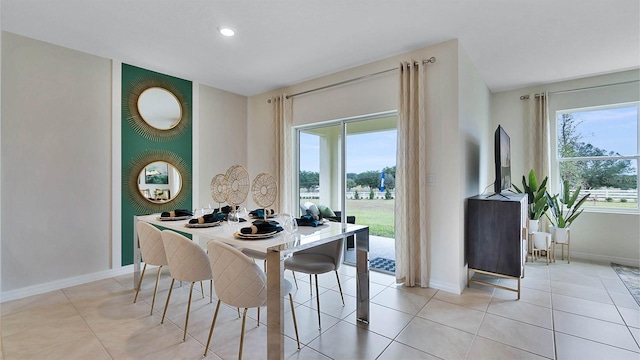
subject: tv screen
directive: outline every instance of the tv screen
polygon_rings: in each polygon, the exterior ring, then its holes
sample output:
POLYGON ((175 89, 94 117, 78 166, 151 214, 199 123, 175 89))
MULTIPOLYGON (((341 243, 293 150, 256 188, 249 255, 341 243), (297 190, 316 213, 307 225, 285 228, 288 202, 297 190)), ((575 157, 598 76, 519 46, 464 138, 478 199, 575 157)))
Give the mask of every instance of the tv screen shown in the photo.
POLYGON ((499 125, 495 132, 494 140, 495 154, 495 173, 494 192, 499 193, 510 188, 511 186, 511 173, 510 169, 511 165, 510 144, 510 138, 503 128, 499 125))

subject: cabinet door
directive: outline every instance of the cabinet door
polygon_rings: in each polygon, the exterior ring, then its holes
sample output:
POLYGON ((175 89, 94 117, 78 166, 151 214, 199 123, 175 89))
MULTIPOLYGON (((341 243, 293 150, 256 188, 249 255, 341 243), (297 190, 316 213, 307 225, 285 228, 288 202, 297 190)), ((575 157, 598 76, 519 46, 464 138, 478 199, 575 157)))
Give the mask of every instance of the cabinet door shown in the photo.
POLYGON ((521 205, 520 201, 484 200, 469 199, 468 205, 467 228, 467 235, 468 263, 470 268, 516 277, 520 277, 522 268, 522 228, 521 205))

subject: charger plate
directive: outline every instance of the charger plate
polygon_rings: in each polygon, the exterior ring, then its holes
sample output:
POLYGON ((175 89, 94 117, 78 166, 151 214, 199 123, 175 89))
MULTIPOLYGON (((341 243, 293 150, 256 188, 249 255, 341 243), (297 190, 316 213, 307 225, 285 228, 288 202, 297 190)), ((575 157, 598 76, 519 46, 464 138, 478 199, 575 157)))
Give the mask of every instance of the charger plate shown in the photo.
POLYGON ((163 217, 159 216, 158 215, 157 220, 164 221, 174 221, 190 219, 193 217, 191 216, 187 216, 169 217, 163 217))
POLYGON ((189 223, 185 224, 185 227, 190 228, 205 228, 219 226, 221 225, 221 221, 217 221, 217 222, 206 223, 198 224, 200 223, 195 224, 191 224, 189 223))
POLYGON ((278 232, 279 231, 275 231, 271 232, 262 234, 243 234, 239 232, 234 232, 234 237, 241 239, 250 240, 256 240, 269 238, 277 234, 278 232))

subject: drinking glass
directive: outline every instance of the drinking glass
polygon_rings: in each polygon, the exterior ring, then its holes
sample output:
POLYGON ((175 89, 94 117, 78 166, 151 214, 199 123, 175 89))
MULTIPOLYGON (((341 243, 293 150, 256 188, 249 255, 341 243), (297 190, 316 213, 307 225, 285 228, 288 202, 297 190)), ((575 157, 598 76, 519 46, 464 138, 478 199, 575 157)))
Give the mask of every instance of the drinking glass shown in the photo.
POLYGON ((228 226, 227 227, 227 231, 231 234, 235 234, 233 233, 239 232, 239 218, 237 212, 232 210, 227 215, 227 222, 228 226))
POLYGON ((298 227, 295 217, 288 213, 283 213, 285 214, 281 214, 282 218, 283 226, 284 231, 289 234, 297 233, 298 227))

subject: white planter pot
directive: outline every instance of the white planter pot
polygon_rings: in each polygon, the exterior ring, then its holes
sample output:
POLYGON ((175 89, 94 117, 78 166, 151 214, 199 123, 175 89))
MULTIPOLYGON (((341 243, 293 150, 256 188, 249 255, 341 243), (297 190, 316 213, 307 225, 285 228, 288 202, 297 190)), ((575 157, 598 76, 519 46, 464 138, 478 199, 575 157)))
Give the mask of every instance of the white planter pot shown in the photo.
POLYGON ((564 244, 568 243, 569 233, 569 229, 567 228, 554 228, 553 236, 556 244, 564 244))
POLYGON ((533 233, 539 231, 539 220, 536 220, 528 219, 528 231, 529 233, 533 233))
POLYGON ((544 232, 532 232, 532 237, 535 249, 539 249, 546 250, 549 248, 551 240, 551 234, 544 232))

